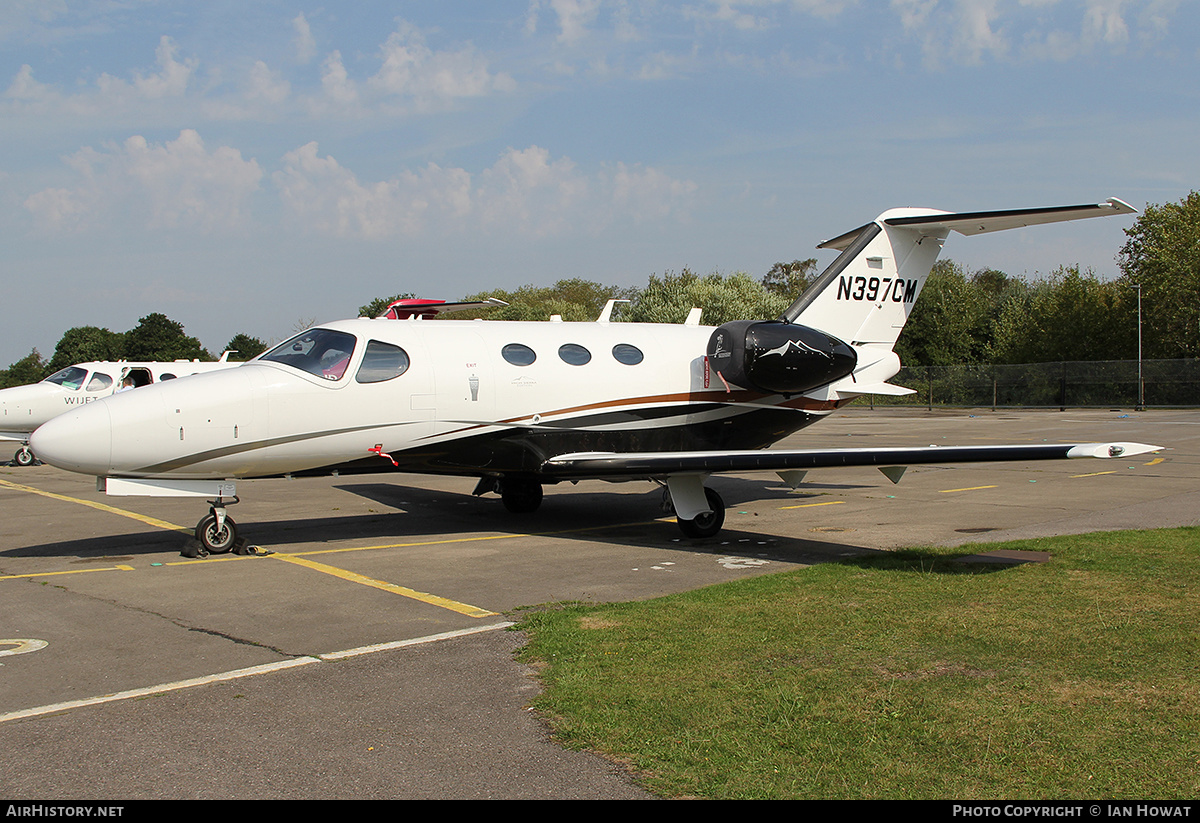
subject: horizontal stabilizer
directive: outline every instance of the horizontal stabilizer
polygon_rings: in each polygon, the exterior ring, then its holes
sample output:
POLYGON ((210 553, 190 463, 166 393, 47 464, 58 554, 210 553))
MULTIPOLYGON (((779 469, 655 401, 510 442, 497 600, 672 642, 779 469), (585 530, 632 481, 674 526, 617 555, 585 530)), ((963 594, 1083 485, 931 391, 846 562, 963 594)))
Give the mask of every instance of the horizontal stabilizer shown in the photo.
POLYGON ((1117 198, 1109 198, 1105 203, 1043 208, 891 218, 884 221, 887 225, 902 227, 915 227, 953 230, 965 235, 971 235, 1043 224, 1096 217, 1138 213, 1135 209, 1117 198))
POLYGON ((679 473, 708 474, 726 472, 773 471, 835 467, 965 463, 976 462, 1019 462, 1086 457, 1106 458, 1131 456, 1161 450, 1161 446, 1124 442, 1108 443, 971 446, 947 446, 810 450, 760 450, 626 453, 595 452, 563 454, 551 458, 542 464, 541 471, 548 476, 566 479, 656 477, 679 473))
MULTIPOLYGON (((1044 224, 1089 218, 1138 213, 1135 208, 1116 198, 1109 198, 1106 203, 977 212, 954 213, 912 209, 897 209, 882 216, 881 223, 893 227, 925 230, 929 233, 955 231, 965 235, 971 235, 1044 224)), ((819 244, 817 248, 843 250, 862 234, 866 225, 819 244)))

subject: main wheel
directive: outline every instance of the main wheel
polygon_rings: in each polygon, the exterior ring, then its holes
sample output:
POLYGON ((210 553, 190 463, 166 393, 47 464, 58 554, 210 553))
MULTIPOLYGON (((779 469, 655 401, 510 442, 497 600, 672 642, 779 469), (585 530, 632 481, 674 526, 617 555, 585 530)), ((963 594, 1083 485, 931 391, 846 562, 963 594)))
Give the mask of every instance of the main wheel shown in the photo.
POLYGON ((236 540, 237 531, 235 522, 228 516, 224 518, 223 526, 218 529, 216 515, 211 512, 199 521, 195 530, 195 537, 209 553, 217 554, 231 552, 236 540))
POLYGON ((530 513, 538 509, 543 499, 543 489, 541 484, 535 480, 513 479, 507 478, 502 481, 501 498, 508 511, 515 513, 530 513))
POLYGON ((705 538, 714 536, 721 531, 725 517, 725 509, 723 499, 715 490, 705 487, 706 499, 711 509, 709 513, 700 514, 696 518, 689 520, 677 517, 677 524, 685 536, 693 538, 705 538))
POLYGON ((32 465, 35 461, 35 457, 33 453, 27 446, 23 446, 14 454, 13 461, 16 465, 24 467, 32 465))

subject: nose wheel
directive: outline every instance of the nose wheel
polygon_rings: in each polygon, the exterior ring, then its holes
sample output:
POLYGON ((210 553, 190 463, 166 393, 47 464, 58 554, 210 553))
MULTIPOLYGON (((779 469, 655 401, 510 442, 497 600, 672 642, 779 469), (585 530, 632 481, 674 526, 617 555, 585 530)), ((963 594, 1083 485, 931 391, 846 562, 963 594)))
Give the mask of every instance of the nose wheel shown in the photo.
POLYGON ((35 455, 27 445, 23 445, 14 455, 13 459, 13 463, 18 466, 25 467, 32 465, 35 461, 35 455))
POLYGON ((210 501, 211 505, 209 513, 199 521, 195 529, 195 537, 206 552, 213 554, 227 553, 234 548, 237 538, 237 526, 233 519, 227 516, 225 505, 238 502, 236 497, 231 501, 210 501))

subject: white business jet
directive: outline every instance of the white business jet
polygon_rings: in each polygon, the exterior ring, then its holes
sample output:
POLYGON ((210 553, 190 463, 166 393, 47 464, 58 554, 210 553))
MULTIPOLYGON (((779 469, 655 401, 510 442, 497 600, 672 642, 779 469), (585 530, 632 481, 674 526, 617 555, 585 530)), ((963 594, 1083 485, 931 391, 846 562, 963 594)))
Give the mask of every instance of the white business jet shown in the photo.
POLYGON ((685 535, 711 537, 724 525, 724 502, 703 481, 717 472, 775 471, 794 486, 810 468, 874 464, 895 482, 908 464, 1130 456, 1161 447, 1134 443, 809 450, 772 450, 765 448, 860 396, 912 393, 888 382, 901 367, 893 348, 949 231, 972 234, 1082 218, 1137 213, 1119 199, 1091 205, 961 214, 911 208, 888 210, 874 221, 821 245, 842 251, 828 269, 779 318, 701 327, 696 310, 680 325, 610 322, 611 303, 598 322, 431 321, 420 318, 438 303, 424 303, 388 317, 347 320, 308 329, 239 368, 118 395, 59 416, 33 433, 33 447, 46 463, 98 477, 108 495, 182 495, 214 498, 195 533, 208 552, 233 549, 237 530, 225 507, 236 500, 237 479, 396 470, 476 477, 475 493, 498 492, 508 510, 528 513, 540 505, 544 485, 585 479, 648 480, 662 484, 685 535))
POLYGON ((125 361, 98 361, 75 364, 60 370, 37 383, 0 390, 0 440, 22 443, 11 461, 19 466, 33 465, 36 457, 28 442, 31 433, 50 419, 69 410, 111 395, 125 387, 135 388, 190 375, 240 365, 227 360, 232 351, 225 351, 218 361, 180 360, 169 362, 125 361))

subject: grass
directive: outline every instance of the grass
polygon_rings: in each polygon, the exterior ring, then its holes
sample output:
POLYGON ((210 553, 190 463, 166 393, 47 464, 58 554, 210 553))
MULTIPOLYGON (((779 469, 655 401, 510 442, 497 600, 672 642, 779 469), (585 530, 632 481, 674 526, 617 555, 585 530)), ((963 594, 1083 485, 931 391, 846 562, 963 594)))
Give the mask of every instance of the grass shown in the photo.
POLYGON ((667 797, 744 798, 1195 798, 1200 792, 1200 528, 1102 533, 986 546, 1050 552, 1051 562, 999 568, 953 562, 972 548, 910 550, 748 579, 645 602, 598 605, 569 604, 529 611, 519 625, 529 636, 523 659, 539 667, 545 690, 535 703, 564 745, 598 751, 627 764, 650 790, 667 797))

